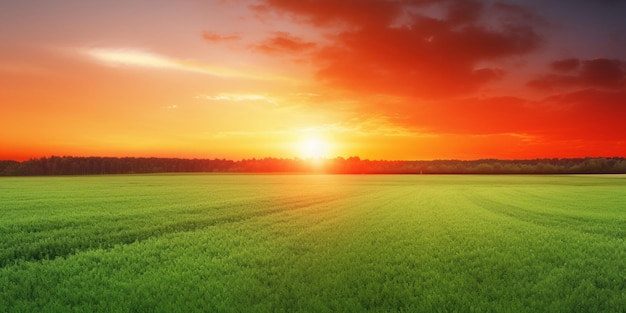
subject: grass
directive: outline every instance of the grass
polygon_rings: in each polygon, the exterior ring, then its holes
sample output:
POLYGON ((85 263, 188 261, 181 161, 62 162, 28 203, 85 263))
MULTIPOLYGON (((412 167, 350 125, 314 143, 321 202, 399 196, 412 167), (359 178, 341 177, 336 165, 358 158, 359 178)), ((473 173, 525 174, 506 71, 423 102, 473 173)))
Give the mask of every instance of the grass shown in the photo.
POLYGON ((383 312, 622 312, 626 305, 626 176, 504 176, 234 175, 135 175, 76 177, 25 177, 0 179, 0 312, 383 312))

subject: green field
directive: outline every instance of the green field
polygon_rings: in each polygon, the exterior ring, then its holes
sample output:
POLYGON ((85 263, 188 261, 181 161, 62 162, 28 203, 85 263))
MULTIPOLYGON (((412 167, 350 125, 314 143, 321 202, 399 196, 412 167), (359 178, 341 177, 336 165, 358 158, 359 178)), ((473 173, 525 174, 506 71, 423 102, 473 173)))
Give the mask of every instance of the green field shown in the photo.
POLYGON ((499 176, 359 175, 250 175, 200 174, 196 175, 155 175, 0 178, 0 312, 363 312, 624 312, 626 305, 626 176, 499 176))

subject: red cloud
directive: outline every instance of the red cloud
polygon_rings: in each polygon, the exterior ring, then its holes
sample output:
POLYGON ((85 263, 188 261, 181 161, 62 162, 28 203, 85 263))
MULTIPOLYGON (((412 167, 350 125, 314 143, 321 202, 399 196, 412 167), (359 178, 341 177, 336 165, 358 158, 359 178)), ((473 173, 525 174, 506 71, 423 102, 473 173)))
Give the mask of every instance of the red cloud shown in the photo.
POLYGON ((554 116, 554 123, 557 125, 561 124, 562 131, 559 136, 564 137, 592 140, 600 138, 607 140, 612 140, 626 142, 626 124, 623 120, 626 115, 626 89, 614 91, 606 90, 587 89, 563 94, 550 97, 544 100, 542 104, 548 107, 557 107, 561 108, 559 114, 554 116))
POLYGON ((276 32, 273 37, 267 39, 263 42, 259 44, 253 46, 255 49, 268 54, 289 53, 297 53, 309 50, 315 47, 317 45, 315 43, 306 41, 298 37, 289 34, 285 32, 276 32))
POLYGON ((406 102, 393 104, 378 105, 377 109, 379 113, 393 117, 393 123, 409 128, 416 127, 428 132, 436 133, 485 135, 494 134, 521 134, 549 140, 595 140, 600 139, 605 140, 626 141, 626 124, 622 121, 626 113, 626 91, 604 91, 589 89, 551 96, 540 100, 528 100, 510 97, 470 98, 453 100, 438 100, 416 105, 407 105, 406 102), (401 115, 394 114, 402 111, 401 115))
MULTIPOLYGON (((530 143, 541 145, 549 152, 552 141, 563 149, 569 148, 568 143, 584 140, 610 146, 611 141, 625 146, 626 123, 621 122, 626 114, 623 61, 603 59, 588 60, 568 59, 552 62, 550 74, 530 82, 531 86, 549 88, 556 86, 584 88, 603 87, 603 90, 569 91, 540 100, 530 100, 513 97, 477 97, 477 90, 507 73, 496 65, 499 61, 533 52, 541 45, 542 39, 535 28, 545 22, 523 7, 499 2, 447 0, 348 0, 344 1, 324 0, 265 0, 258 10, 287 14, 297 21, 308 23, 327 33, 328 44, 311 47, 313 64, 318 67, 317 77, 332 87, 349 91, 351 96, 360 100, 359 114, 381 116, 399 126, 430 133, 487 136, 498 134, 507 138, 518 136, 530 143), (441 9, 442 14, 423 9, 427 6, 441 9)), ((583 147, 581 151, 590 151, 589 147, 583 147)))
POLYGON ((290 14, 297 20, 304 21, 327 30, 332 44, 322 47, 314 53, 314 61, 319 67, 317 77, 337 87, 359 92, 373 92, 429 98, 449 97, 473 92, 483 85, 500 77, 505 72, 498 68, 487 68, 478 65, 482 61, 491 61, 527 53, 538 47, 540 38, 531 25, 520 22, 519 11, 497 9, 483 5, 481 1, 424 0, 420 1, 350 0, 343 1, 323 0, 292 1, 287 0, 265 0, 262 11, 273 10, 290 14), (508 22, 497 27, 487 26, 482 21, 483 12, 488 9, 502 15, 515 15, 518 22, 508 22), (422 10, 425 4, 442 6, 446 13, 442 19, 429 16, 422 10))
POLYGON ((298 18, 303 19, 307 22, 317 26, 333 24, 343 24, 358 25, 373 24, 388 25, 400 13, 402 7, 399 2, 395 2, 376 0, 344 0, 340 1, 332 0, 304 0, 300 1, 286 0, 266 0, 263 4, 252 7, 260 12, 265 12, 277 10, 294 14, 298 18))
POLYGON ((240 40, 241 36, 237 34, 235 34, 223 35, 212 32, 205 31, 202 35, 203 39, 210 42, 214 42, 233 41, 240 40))

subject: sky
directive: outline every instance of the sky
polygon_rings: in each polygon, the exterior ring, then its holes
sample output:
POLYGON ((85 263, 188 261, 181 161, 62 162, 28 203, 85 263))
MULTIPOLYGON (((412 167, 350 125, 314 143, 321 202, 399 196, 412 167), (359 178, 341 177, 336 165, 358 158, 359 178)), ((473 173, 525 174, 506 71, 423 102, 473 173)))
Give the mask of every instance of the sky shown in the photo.
POLYGON ((54 155, 204 158, 327 158, 356 156, 369 159, 417 160, 502 158, 511 159, 626 156, 626 0, 501 0, 175 0, 92 1, 72 0, 23 0, 0 2, 0 159, 22 160, 54 155))

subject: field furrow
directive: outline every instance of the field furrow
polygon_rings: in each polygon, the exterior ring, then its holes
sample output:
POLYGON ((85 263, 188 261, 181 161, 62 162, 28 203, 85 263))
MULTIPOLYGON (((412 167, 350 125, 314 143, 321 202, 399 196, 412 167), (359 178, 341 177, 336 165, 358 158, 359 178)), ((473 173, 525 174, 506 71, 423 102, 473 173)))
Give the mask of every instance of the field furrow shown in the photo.
POLYGON ((0 179, 0 312, 46 311, 55 312, 84 312, 105 311, 128 312, 441 312, 620 312, 626 305, 626 195, 623 176, 440 176, 378 175, 132 175, 122 176, 0 179))

